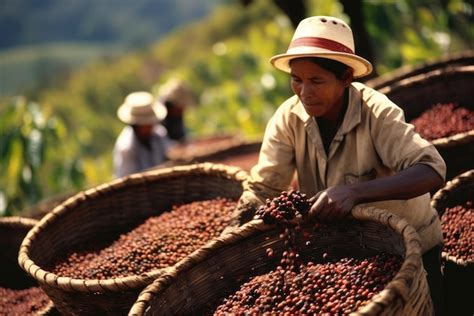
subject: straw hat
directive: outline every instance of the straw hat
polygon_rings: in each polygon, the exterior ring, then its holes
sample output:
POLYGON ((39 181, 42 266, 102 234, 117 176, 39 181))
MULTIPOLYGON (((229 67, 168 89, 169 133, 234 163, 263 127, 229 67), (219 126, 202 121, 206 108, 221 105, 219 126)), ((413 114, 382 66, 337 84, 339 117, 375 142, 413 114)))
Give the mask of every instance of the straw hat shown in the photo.
POLYGON ((126 124, 135 125, 152 125, 160 122, 166 117, 167 111, 165 106, 160 102, 155 100, 155 99, 151 93, 143 91, 140 91, 131 93, 126 97, 124 102, 118 109, 117 114, 119 119, 126 124))
POLYGON ((274 56, 269 60, 275 68, 286 72, 290 72, 289 60, 301 57, 315 57, 326 58, 338 61, 345 64, 353 69, 353 74, 354 78, 366 76, 372 72, 372 66, 370 62, 359 56, 355 55, 354 41, 352 31, 348 25, 343 21, 337 18, 328 16, 314 16, 302 20, 296 29, 288 49, 286 53, 274 56))
POLYGON ((170 101, 181 107, 191 106, 195 105, 195 97, 190 87, 180 80, 181 79, 171 78, 159 88, 158 93, 159 98, 163 102, 170 101))

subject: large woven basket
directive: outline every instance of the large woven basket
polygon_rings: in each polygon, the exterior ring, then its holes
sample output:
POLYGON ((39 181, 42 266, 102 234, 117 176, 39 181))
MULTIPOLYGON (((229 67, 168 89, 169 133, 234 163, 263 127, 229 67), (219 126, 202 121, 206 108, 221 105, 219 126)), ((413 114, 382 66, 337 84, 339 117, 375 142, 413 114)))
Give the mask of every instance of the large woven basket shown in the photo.
POLYGON ((147 218, 158 215, 169 210, 175 205, 220 197, 237 199, 242 193, 242 183, 248 174, 239 168, 209 163, 182 166, 135 174, 99 186, 80 193, 64 202, 43 218, 28 234, 22 244, 19 254, 19 260, 21 267, 37 280, 46 293, 50 296, 59 311, 64 314, 89 315, 109 314, 114 315, 126 314, 142 289, 168 268, 154 270, 144 274, 104 280, 94 280, 74 279, 52 273, 44 269, 57 257, 63 255, 74 246, 84 242, 100 240, 110 236, 116 236, 133 228, 147 218))
POLYGON ((461 52, 447 55, 447 56, 434 60, 429 61, 419 64, 413 66, 409 65, 404 66, 380 76, 371 79, 365 82, 365 84, 375 89, 380 89, 391 85, 405 79, 423 74, 436 70, 459 66, 472 65, 474 64, 474 51, 469 50, 461 52))
MULTIPOLYGON (((270 247, 280 254, 285 245, 279 238, 279 230, 266 225, 261 220, 253 220, 234 232, 216 239, 197 251, 144 289, 130 311, 128 315, 201 315, 207 309, 209 304, 225 297, 232 293, 251 276, 269 272, 276 265, 276 260, 269 259, 266 254, 266 249, 270 247)), ((419 237, 415 230, 405 221, 388 212, 373 208, 364 208, 356 207, 352 213, 355 219, 347 225, 342 225, 316 230, 311 237, 310 246, 306 248, 304 255, 318 262, 324 252, 333 258, 347 256, 362 257, 382 252, 402 255, 404 259, 403 265, 392 281, 364 307, 357 311, 354 315, 431 315, 433 308, 421 259, 421 249, 419 237)))
MULTIPOLYGON (((473 282, 474 280, 474 262, 470 261, 466 261, 446 252, 442 252, 442 256, 444 264, 444 277, 446 300, 447 309, 454 315, 472 315, 474 312, 474 304, 472 300, 472 294, 474 290, 473 282)), ((470 170, 457 176, 449 182, 433 196, 432 205, 438 212, 442 216, 447 208, 453 207, 462 204, 468 200, 474 200, 474 170, 470 170)))
MULTIPOLYGON (((474 93, 471 91, 474 86, 474 66, 461 66, 435 70, 399 81, 379 90, 386 95, 394 102, 401 107, 404 111, 407 122, 418 117, 433 105, 439 103, 447 103, 452 102, 471 110, 474 111, 474 93)), ((433 140, 432 142, 441 154, 447 165, 447 178, 450 179, 459 174, 474 167, 474 130, 433 140)))
MULTIPOLYGON (((18 263, 18 253, 22 242, 29 230, 33 228, 38 222, 37 220, 16 216, 10 217, 0 217, 0 267, 2 273, 0 279, 0 287, 12 289, 24 289, 36 286, 38 285, 35 279, 31 277, 22 270, 18 263)), ((43 315, 52 312, 53 307, 52 303, 37 313, 43 315)))

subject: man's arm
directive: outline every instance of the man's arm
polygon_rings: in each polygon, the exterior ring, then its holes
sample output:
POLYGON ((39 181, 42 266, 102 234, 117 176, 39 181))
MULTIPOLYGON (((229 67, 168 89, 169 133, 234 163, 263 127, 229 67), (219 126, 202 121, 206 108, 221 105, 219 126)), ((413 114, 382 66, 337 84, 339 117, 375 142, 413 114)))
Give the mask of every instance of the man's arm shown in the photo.
POLYGON ((356 204, 388 200, 403 200, 413 198, 435 190, 443 186, 444 181, 438 173, 428 165, 420 164, 416 164, 404 170, 403 170, 392 176, 349 185, 334 186, 320 192, 310 199, 313 204, 310 211, 310 215, 324 220, 339 218, 347 215, 356 204))

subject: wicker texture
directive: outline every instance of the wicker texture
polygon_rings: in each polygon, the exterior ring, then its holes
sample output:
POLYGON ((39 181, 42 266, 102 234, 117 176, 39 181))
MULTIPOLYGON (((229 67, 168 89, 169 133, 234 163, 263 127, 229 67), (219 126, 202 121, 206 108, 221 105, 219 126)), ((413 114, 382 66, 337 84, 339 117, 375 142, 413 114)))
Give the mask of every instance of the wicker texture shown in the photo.
MULTIPOLYGON (((472 301, 472 295, 473 289, 472 282, 474 279, 474 262, 470 261, 466 261, 442 251, 442 256, 444 263, 444 278, 446 298, 446 303, 448 311, 454 315, 472 315, 474 312, 474 304, 472 301)), ((450 181, 432 197, 432 205, 438 212, 442 216, 447 208, 453 207, 462 204, 468 200, 474 200, 474 170, 469 170, 457 176, 450 181)))
POLYGON ((29 232, 21 246, 19 260, 21 267, 37 279, 44 290, 51 298, 60 312, 64 314, 114 314, 126 314, 142 289, 167 269, 157 269, 144 274, 104 280, 92 280, 74 279, 54 274, 43 269, 56 257, 64 254, 74 246, 82 242, 100 240, 108 236, 115 236, 134 227, 147 218, 158 215, 171 209, 173 205, 220 197, 237 198, 242 194, 242 183, 248 174, 239 168, 207 163, 176 167, 134 174, 80 193, 64 202, 43 218, 35 228, 29 232))
MULTIPOLYGON (((404 110, 405 117, 408 122, 418 117, 433 105, 439 103, 448 103, 453 102, 474 112, 474 95, 471 88, 474 87, 474 66, 459 66, 435 70, 399 81, 379 90, 387 96, 404 110)), ((457 175, 474 167, 474 130, 433 140, 432 142, 438 150, 445 161, 447 166, 447 179, 450 179, 457 175)))
MULTIPOLYGON (((276 253, 284 249, 284 244, 279 238, 279 231, 256 219, 243 226, 238 230, 214 240, 197 251, 144 289, 131 309, 128 315, 200 315, 211 303, 232 293, 250 276, 269 272, 275 265, 277 261, 267 258, 266 249, 270 246, 276 253)), ((355 219, 349 226, 339 226, 315 231, 303 255, 312 258, 320 258, 324 252, 332 257, 373 255, 382 251, 404 256, 404 262, 400 270, 386 288, 372 299, 369 304, 357 311, 354 315, 430 315, 432 311, 432 304, 421 259, 421 248, 418 234, 406 221, 380 209, 355 207, 352 213, 355 219)))
POLYGON ((469 50, 458 53, 448 55, 438 59, 413 66, 409 65, 401 67, 393 71, 369 80, 365 82, 365 84, 375 89, 380 89, 396 83, 401 80, 416 76, 433 71, 433 70, 444 69, 452 67, 467 65, 474 65, 474 51, 469 50))

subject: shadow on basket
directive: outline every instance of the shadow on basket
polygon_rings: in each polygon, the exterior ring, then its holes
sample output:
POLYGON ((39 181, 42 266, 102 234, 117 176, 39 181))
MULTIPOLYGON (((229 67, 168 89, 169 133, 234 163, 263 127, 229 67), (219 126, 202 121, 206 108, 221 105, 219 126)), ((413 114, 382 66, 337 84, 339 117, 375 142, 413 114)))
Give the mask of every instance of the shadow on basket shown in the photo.
MULTIPOLYGON (((282 263, 278 264, 279 257, 287 255, 288 248, 280 230, 257 219, 228 234, 221 236, 195 252, 144 289, 130 311, 128 315, 213 315, 219 305, 218 314, 226 314, 234 306, 241 303, 244 309, 249 310, 250 306, 258 305, 260 313, 267 311, 275 313, 306 311, 316 313, 316 307, 309 305, 305 296, 314 295, 326 301, 331 296, 335 298, 340 294, 339 299, 324 308, 330 311, 344 300, 358 300, 369 293, 357 293, 364 275, 346 290, 336 290, 338 279, 334 271, 342 267, 340 262, 351 256, 351 262, 364 261, 382 253, 399 257, 401 266, 394 274, 393 278, 382 288, 355 311, 354 315, 431 315, 433 308, 426 279, 426 274, 422 266, 420 241, 417 233, 406 221, 380 209, 355 207, 352 212, 354 219, 345 222, 323 226, 310 222, 303 223, 299 230, 304 238, 294 239, 299 250, 298 255, 303 264, 300 271, 307 269, 304 275, 295 275, 292 269, 282 269, 282 263), (318 279, 328 281, 328 287, 320 286, 310 287, 314 292, 300 292, 309 287, 310 273, 316 269, 318 279), (327 275, 322 277, 322 271, 333 273, 330 281, 327 275), (359 297, 343 296, 353 290, 359 297), (292 298, 293 307, 288 305, 287 297, 292 298), (274 277, 272 283, 265 282, 274 277), (267 290, 275 294, 269 296, 267 290)), ((348 277, 356 277, 348 270, 348 277)), ((365 261, 366 265, 376 264, 365 261)), ((378 279, 373 282, 380 282, 381 274, 378 279)))

